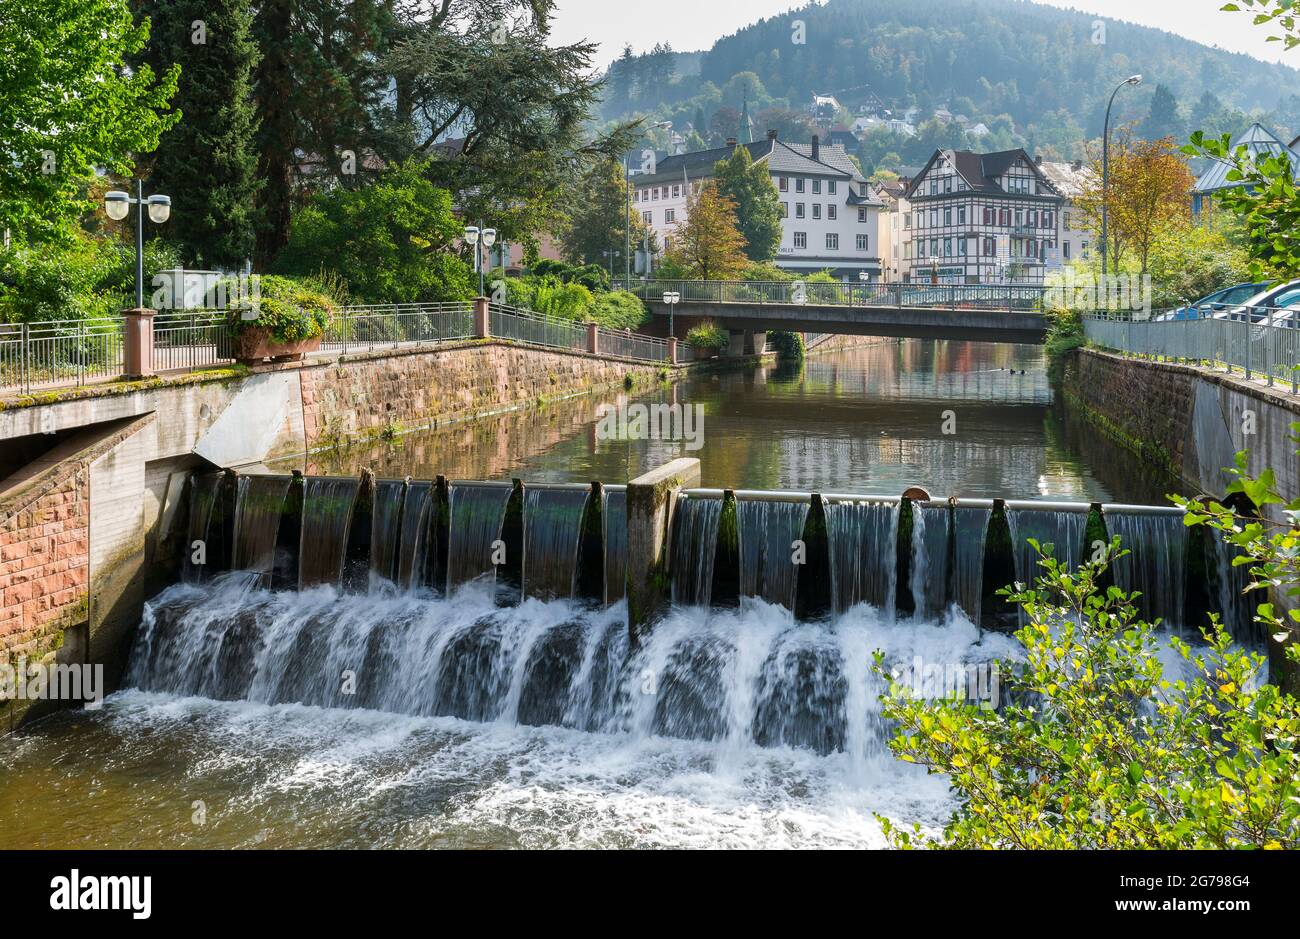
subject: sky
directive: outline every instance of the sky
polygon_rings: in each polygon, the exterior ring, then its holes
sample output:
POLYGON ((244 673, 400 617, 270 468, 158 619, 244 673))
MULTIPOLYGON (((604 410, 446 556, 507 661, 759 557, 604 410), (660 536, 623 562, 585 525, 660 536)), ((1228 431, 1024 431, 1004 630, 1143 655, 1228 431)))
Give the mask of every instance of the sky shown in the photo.
MULTIPOLYGON (((637 52, 646 51, 659 41, 669 42, 677 51, 696 51, 707 48, 719 38, 753 22, 804 5, 788 0, 589 0, 558 0, 558 10, 553 22, 553 40, 564 43, 587 39, 601 44, 596 63, 602 66, 616 58, 629 41, 637 52)), ((1285 54, 1280 43, 1266 43, 1267 27, 1254 27, 1249 14, 1220 12, 1225 0, 1039 0, 1050 5, 1161 28, 1201 42, 1271 61, 1285 61, 1300 67, 1300 48, 1285 54)))

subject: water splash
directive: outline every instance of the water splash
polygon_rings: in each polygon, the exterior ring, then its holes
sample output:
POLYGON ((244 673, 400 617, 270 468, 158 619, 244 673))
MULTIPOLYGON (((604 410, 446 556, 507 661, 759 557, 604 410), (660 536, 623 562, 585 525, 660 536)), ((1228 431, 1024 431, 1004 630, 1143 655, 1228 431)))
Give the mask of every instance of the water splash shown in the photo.
POLYGON ((949 554, 951 515, 948 505, 922 505, 913 503, 912 508, 912 561, 910 575, 910 586, 916 618, 933 619, 941 616, 949 603, 949 554))

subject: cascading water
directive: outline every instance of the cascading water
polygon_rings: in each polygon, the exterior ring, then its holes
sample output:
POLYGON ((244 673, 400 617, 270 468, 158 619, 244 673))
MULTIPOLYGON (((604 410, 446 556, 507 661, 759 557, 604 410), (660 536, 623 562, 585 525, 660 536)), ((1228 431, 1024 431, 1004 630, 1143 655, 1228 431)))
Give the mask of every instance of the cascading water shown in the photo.
POLYGON ((868 603, 883 611, 889 620, 894 616, 897 561, 897 540, 900 502, 833 502, 826 505, 827 529, 830 553, 832 599, 835 613, 840 615, 861 603, 868 603))
POLYGON ((954 561, 953 580, 954 600, 974 624, 980 624, 982 609, 984 559, 988 530, 992 514, 991 507, 955 505, 953 509, 954 561))
POLYGON ((191 478, 188 529, 188 539, 184 553, 183 580, 194 581, 204 578, 208 564, 194 564, 193 559, 193 547, 197 542, 210 547, 213 543, 211 528, 212 517, 216 508, 218 496, 223 477, 220 473, 194 474, 191 478))
POLYGON ((435 490, 432 484, 427 482, 412 482, 408 485, 402 518, 396 575, 397 583, 403 589, 411 590, 429 586, 427 579, 432 536, 431 529, 435 498, 435 490))
POLYGON ((912 561, 910 575, 910 585, 916 617, 932 619, 942 616, 949 603, 949 548, 951 513, 948 505, 925 505, 914 503, 912 507, 912 561))
POLYGON ((1260 634, 1259 625, 1253 622, 1253 605, 1256 601, 1245 591, 1251 580, 1248 565, 1234 565, 1234 559, 1244 553, 1234 545, 1230 545, 1216 533, 1213 539, 1213 585, 1222 621, 1231 635, 1238 639, 1252 638, 1258 642, 1265 638, 1260 634))
POLYGON ((1155 512, 1118 506, 1104 506, 1103 511, 1108 533, 1121 538, 1121 547, 1130 553, 1113 564, 1116 583, 1125 592, 1141 591, 1136 606, 1149 622, 1159 618, 1170 628, 1179 629, 1184 625, 1184 606, 1187 529, 1181 512, 1155 512))
POLYGON ((299 569, 299 587, 305 587, 323 584, 335 584, 341 581, 349 531, 360 486, 359 480, 348 478, 306 478, 304 484, 299 569))
POLYGON ((740 553, 741 597, 760 597, 769 602, 779 604, 790 610, 794 610, 798 565, 793 561, 794 542, 802 539, 805 524, 810 508, 810 502, 787 502, 740 498, 737 503, 740 553))
POLYGON ((494 575, 496 568, 493 562, 493 544, 500 539, 506 510, 512 491, 509 486, 481 485, 457 483, 450 487, 451 538, 448 549, 448 589, 452 589, 486 575, 494 575))
POLYGON ((1052 556, 1065 563, 1069 570, 1076 570, 1082 562, 1084 536, 1088 515, 1087 511, 1069 511, 1044 508, 1028 508, 1007 506, 1006 515, 1012 541, 1016 578, 1019 583, 1032 584, 1042 572, 1039 555, 1029 543, 1029 539, 1037 540, 1045 552, 1049 544, 1053 546, 1052 556))
POLYGON ((722 499, 683 496, 678 500, 674 517, 671 555, 672 577, 672 599, 675 604, 708 607, 711 599, 714 563, 723 504, 722 499))
POLYGON ((541 599, 565 599, 574 597, 576 583, 578 552, 584 514, 591 492, 585 488, 550 488, 530 487, 524 493, 524 595, 541 599))
POLYGON ((615 603, 624 598, 626 591, 627 559, 627 504, 626 491, 605 489, 603 493, 604 503, 602 516, 604 529, 605 599, 607 604, 615 603))
POLYGON ((402 523, 404 506, 407 496, 407 482, 397 480, 380 480, 375 483, 373 507, 371 520, 370 559, 371 587, 395 583, 397 579, 397 568, 400 551, 399 527, 402 523))
POLYGON ((234 569, 269 574, 274 566, 277 537, 291 481, 288 476, 242 476, 238 478, 234 535, 234 569))

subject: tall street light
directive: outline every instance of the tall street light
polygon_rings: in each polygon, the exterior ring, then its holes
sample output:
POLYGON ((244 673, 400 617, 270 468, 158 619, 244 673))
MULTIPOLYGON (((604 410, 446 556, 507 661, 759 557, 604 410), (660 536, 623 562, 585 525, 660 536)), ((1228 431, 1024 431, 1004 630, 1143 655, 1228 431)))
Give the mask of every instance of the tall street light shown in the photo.
POLYGON ((137 179, 135 198, 125 191, 110 191, 105 194, 105 212, 111 220, 120 221, 126 218, 132 205, 138 206, 135 246, 136 274, 136 309, 142 309, 144 304, 143 250, 144 212, 146 205, 150 220, 158 225, 167 221, 170 215, 171 200, 168 196, 155 194, 146 200, 143 196, 143 182, 137 179))
POLYGON ((479 244, 489 251, 495 242, 497 234, 496 230, 491 228, 481 228, 477 226, 466 226, 464 233, 465 240, 474 250, 474 266, 480 276, 480 296, 485 296, 485 285, 484 266, 482 254, 479 244))
POLYGON ((1128 77, 1116 87, 1110 98, 1105 117, 1103 135, 1103 193, 1102 216, 1102 276, 1105 277, 1108 271, 1108 212, 1109 190, 1108 186, 1109 172, 1109 129, 1111 109, 1118 93, 1123 87, 1131 85, 1135 86, 1141 84, 1143 79, 1141 74, 1128 77))

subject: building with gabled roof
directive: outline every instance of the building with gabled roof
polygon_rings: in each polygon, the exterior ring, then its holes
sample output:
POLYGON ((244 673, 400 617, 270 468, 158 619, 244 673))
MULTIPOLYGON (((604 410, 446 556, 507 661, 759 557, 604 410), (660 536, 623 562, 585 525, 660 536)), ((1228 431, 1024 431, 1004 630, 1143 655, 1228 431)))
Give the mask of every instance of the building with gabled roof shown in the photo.
POLYGON ((633 177, 633 205, 667 250, 678 229, 687 219, 690 197, 704 181, 714 176, 716 163, 731 156, 736 147, 745 146, 754 161, 766 165, 781 198, 784 231, 776 262, 782 269, 809 274, 825 270, 843 279, 857 280, 864 271, 870 280, 880 280, 882 267, 877 223, 883 204, 843 147, 823 145, 817 135, 807 144, 785 143, 771 130, 764 139, 746 144, 732 140, 725 147, 666 157, 658 161, 652 173, 633 177))
POLYGON ((986 153, 948 149, 937 150, 908 186, 904 195, 908 208, 901 227, 903 280, 946 284, 1042 283, 1047 268, 1061 266, 1058 246, 1060 214, 1067 201, 1038 163, 1022 149, 986 153))

